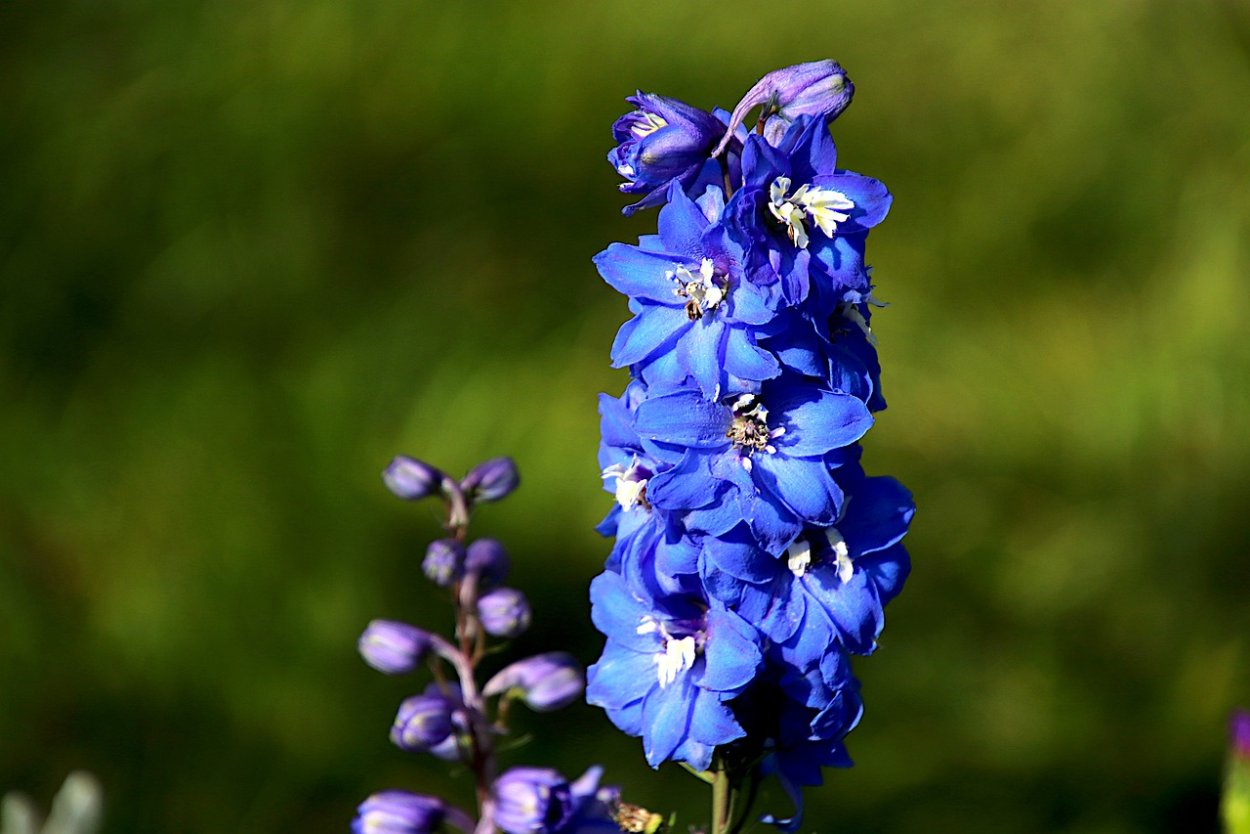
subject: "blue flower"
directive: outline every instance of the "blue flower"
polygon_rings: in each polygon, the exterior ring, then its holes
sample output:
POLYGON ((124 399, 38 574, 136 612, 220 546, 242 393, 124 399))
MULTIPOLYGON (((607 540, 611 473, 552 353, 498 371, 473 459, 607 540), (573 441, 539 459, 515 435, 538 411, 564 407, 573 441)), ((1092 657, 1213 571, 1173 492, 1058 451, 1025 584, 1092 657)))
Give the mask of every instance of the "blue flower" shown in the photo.
POLYGON ((716 535, 727 532, 745 519, 762 548, 775 552, 790 543, 806 524, 831 524, 838 515, 843 495, 830 474, 831 454, 857 441, 873 423, 865 404, 849 394, 824 390, 792 380, 779 380, 756 395, 743 395, 720 402, 708 402, 695 392, 682 392, 646 399, 637 407, 636 428, 641 436, 684 455, 678 465, 650 479, 647 490, 654 506, 684 514, 687 528, 716 535))
POLYGON ((705 602, 696 598, 650 599, 630 589, 619 575, 605 572, 591 584, 592 618, 597 628, 608 637, 602 658, 588 670, 587 701, 606 709, 611 720, 627 734, 642 737, 646 759, 654 768, 667 759, 685 761, 697 769, 707 769, 714 749, 742 737, 744 733, 726 703, 751 682, 761 661, 758 631, 733 612, 707 608, 705 602))
POLYGON ((744 252, 718 221, 722 207, 719 188, 714 188, 697 204, 674 185, 659 218, 659 239, 640 247, 616 243, 594 258, 600 273, 611 286, 630 297, 630 309, 637 315, 620 328, 612 352, 614 367, 644 364, 639 376, 655 391, 675 390, 691 378, 709 400, 727 393, 758 389, 759 381, 777 376, 780 367, 772 355, 756 346, 753 331, 774 317, 779 299, 775 280, 773 288, 757 285, 744 271, 744 252))
POLYGON ((741 240, 750 240, 753 262, 770 264, 781 278, 789 302, 796 305, 806 300, 814 274, 819 288, 823 290, 826 303, 846 288, 868 291, 867 272, 863 264, 864 234, 887 215, 892 198, 880 181, 836 167, 836 149, 823 121, 804 116, 797 119, 776 147, 754 133, 747 138, 742 157, 743 187, 735 192, 724 212, 741 240))
POLYGON ((622 210, 627 216, 642 208, 658 205, 663 202, 670 184, 677 183, 682 189, 691 189, 699 180, 714 181, 719 177, 719 166, 709 160, 710 151, 725 130, 724 125, 711 114, 674 99, 640 92, 626 99, 638 109, 621 117, 613 126, 613 135, 618 144, 608 155, 609 162, 626 181, 619 186, 622 193, 643 195, 642 200, 622 210))
POLYGON ((832 527, 808 528, 782 551, 774 555, 756 548, 741 534, 703 542, 701 569, 711 593, 752 622, 778 644, 792 642, 796 662, 802 665, 818 662, 836 642, 856 654, 870 654, 884 625, 884 605, 899 592, 911 566, 901 542, 915 511, 911 496, 896 480, 886 477, 866 478, 856 465, 840 469, 837 477, 846 497, 843 513, 832 527))

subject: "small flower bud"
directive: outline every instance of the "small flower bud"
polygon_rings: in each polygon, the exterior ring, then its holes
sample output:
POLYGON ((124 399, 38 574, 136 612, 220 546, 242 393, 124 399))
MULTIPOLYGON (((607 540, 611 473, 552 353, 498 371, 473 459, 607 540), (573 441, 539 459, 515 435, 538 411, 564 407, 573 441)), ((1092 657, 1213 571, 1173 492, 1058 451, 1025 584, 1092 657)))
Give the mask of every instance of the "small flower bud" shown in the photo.
POLYGON ((489 538, 477 539, 468 546, 464 570, 478 574, 481 587, 488 588, 497 586, 503 582, 507 575, 510 565, 509 557, 499 541, 489 538))
POLYGON ((464 577, 466 561, 466 554, 462 545, 454 539, 438 539, 429 544, 422 566, 425 575, 438 586, 447 587, 464 577))
POLYGON ((819 117, 830 123, 848 107, 854 94, 854 86, 838 63, 829 59, 795 65, 770 72, 759 80, 744 96, 732 113, 728 129, 712 155, 717 155, 722 152, 751 109, 758 105, 765 105, 764 117, 775 115, 777 120, 765 133, 770 138, 784 133, 784 128, 800 116, 819 117))
POLYGON ((431 796, 414 794, 403 791, 393 790, 374 794, 359 806, 357 815, 352 825, 353 834, 430 834, 441 826, 448 811, 442 800, 431 796))
POLYGON ((571 788, 567 782, 557 771, 548 768, 516 767, 507 771, 495 782, 494 791, 496 802, 494 813, 494 823, 508 834, 553 834, 561 831, 572 818, 576 810, 571 788))
POLYGON ((383 620, 374 620, 367 627, 358 641, 358 649, 364 660, 372 667, 386 674, 403 674, 413 671, 424 658, 430 647, 430 634, 416 627, 402 622, 383 620))
POLYGON ((447 740, 454 730, 453 713, 459 706, 456 702, 441 693, 436 685, 427 689, 426 693, 409 697, 402 702, 392 726, 390 737, 393 743, 401 749, 411 752, 421 752, 429 750, 447 740))
POLYGON ((426 463, 408 456, 397 456, 384 471, 382 477, 389 490, 399 498, 407 500, 416 500, 438 494, 440 490, 440 484, 444 476, 442 472, 426 463))
POLYGON ((519 484, 519 475, 512 459, 508 457, 501 457, 486 461, 470 471, 460 485, 469 500, 476 502, 488 502, 500 500, 516 489, 519 484))
POLYGON ((519 698, 535 711, 552 711, 568 705, 581 696, 584 689, 584 674, 580 665, 571 655, 561 652, 552 652, 538 655, 510 664, 489 680, 482 691, 488 697, 499 695, 519 698))
POLYGON ((1250 762, 1250 712, 1240 710, 1234 713, 1230 723, 1230 731, 1231 751, 1233 756, 1243 761, 1250 762))
POLYGON ((495 636, 507 638, 517 637, 527 629, 531 620, 531 610, 527 599, 521 591, 510 588, 497 588, 482 595, 478 600, 478 615, 486 632, 495 636))

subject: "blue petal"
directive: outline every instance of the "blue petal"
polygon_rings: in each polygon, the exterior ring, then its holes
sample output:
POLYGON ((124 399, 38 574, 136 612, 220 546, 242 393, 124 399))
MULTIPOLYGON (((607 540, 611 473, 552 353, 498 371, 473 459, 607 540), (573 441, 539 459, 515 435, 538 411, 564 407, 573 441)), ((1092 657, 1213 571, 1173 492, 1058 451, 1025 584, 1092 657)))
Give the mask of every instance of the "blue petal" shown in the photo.
POLYGON ((914 503, 908 490, 892 477, 873 477, 856 483, 850 488, 855 500, 848 503, 845 517, 838 522, 838 528, 854 554, 864 554, 886 549, 897 543, 904 537, 914 513, 914 503))
POLYGON ((644 617, 652 613, 651 607, 630 591, 622 577, 613 573, 603 573, 591 581, 590 589, 592 622, 603 634, 632 650, 649 655, 661 650, 657 634, 638 634, 637 629, 644 617))
POLYGON ((810 390, 805 401, 786 405, 782 424, 787 431, 775 444, 788 455, 806 457, 822 455, 834 449, 849 445, 860 439, 872 425, 873 417, 863 402, 850 394, 815 390, 810 390))
POLYGON ((725 434, 731 423, 732 417, 730 409, 718 403, 707 401, 696 393, 682 392, 649 399, 642 402, 636 411, 635 428, 640 435, 647 438, 688 447, 711 449, 719 448, 729 445, 725 434))
POLYGON ((758 347, 752 343, 742 328, 730 328, 724 350, 724 366, 729 373, 744 379, 759 381, 772 378, 779 374, 780 367, 775 357, 769 352, 758 347))
POLYGON ((607 249, 595 256, 594 262, 604 280, 615 289, 627 296, 646 299, 656 303, 672 306, 679 306, 674 291, 676 284, 669 275, 679 266, 685 265, 685 259, 666 253, 654 253, 621 243, 612 243, 607 249))
POLYGON ((759 635, 751 625, 732 612, 712 610, 707 613, 707 639, 705 653, 706 664, 698 683, 702 688, 720 692, 733 692, 739 690, 752 680, 762 659, 758 646, 759 635))
POLYGON ((709 223, 700 207, 685 194, 675 183, 669 193, 669 203, 660 210, 658 218, 658 231, 667 249, 694 258, 703 258, 701 238, 709 223))
POLYGON ((842 496, 841 491, 831 477, 824 462, 818 459, 791 458, 779 452, 773 455, 756 455, 754 459, 753 478, 762 491, 766 490, 780 497, 784 502, 800 519, 813 524, 830 524, 836 519, 842 496))
POLYGON ((647 485, 649 500, 658 507, 669 510, 680 511, 704 506, 713 500, 715 495, 715 485, 707 466, 707 456, 693 451, 688 452, 677 466, 650 479, 647 485))
POLYGON ((716 696, 710 693, 700 692, 696 694, 690 729, 691 736, 698 741, 712 747, 727 744, 747 734, 735 719, 731 709, 720 702, 716 696))
POLYGON ((653 768, 669 758, 689 732, 696 691, 692 684, 688 673, 682 673, 667 687, 661 688, 657 685, 646 697, 643 703, 644 752, 648 762, 653 768))
POLYGON ((722 359, 725 328, 719 316, 706 316, 694 321, 677 344, 678 359, 681 366, 695 380, 706 399, 711 400, 719 399, 721 393, 722 359))
POLYGON ((816 178, 819 185, 841 192, 856 206, 850 213, 850 220, 838 225, 838 234, 856 234, 867 230, 881 222, 888 213, 892 202, 892 196, 884 184, 876 179, 850 172, 841 172, 831 176, 816 178))
POLYGON ((611 350, 613 367, 625 367, 641 361, 662 347, 673 342, 689 326, 690 322, 683 309, 650 304, 641 304, 638 315, 624 324, 619 330, 611 350))
POLYGON ((642 698, 658 683, 653 658, 619 646, 610 639, 605 646, 604 653, 600 660, 587 669, 586 699, 590 704, 607 708, 617 709, 642 698))

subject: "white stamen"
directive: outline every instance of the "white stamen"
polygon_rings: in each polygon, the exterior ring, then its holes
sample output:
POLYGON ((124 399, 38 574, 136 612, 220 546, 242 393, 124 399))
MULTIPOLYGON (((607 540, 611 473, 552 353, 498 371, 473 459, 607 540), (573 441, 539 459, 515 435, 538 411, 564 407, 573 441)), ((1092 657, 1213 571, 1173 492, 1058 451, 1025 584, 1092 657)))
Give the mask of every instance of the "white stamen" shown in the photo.
POLYGON ((655 114, 647 112, 642 112, 643 121, 635 123, 631 129, 634 134, 640 138, 642 138, 651 134, 668 124, 663 118, 655 114))
POLYGON ((829 238, 837 232, 837 224, 846 222, 850 216, 846 212, 854 208, 854 203, 841 192, 808 184, 801 185, 792 195, 787 196, 791 183, 790 178, 782 176, 776 179, 770 186, 768 207, 773 216, 787 227, 788 235, 795 246, 802 249, 808 247, 809 237, 804 221, 810 219, 829 238))
POLYGON ((833 549, 839 578, 844 584, 851 580, 854 568, 852 561, 849 556, 849 548, 845 539, 837 529, 831 527, 826 532, 826 536, 833 549))
POLYGON ((725 300, 725 287, 716 281, 715 264, 711 259, 703 258, 697 275, 685 266, 679 266, 674 270, 666 273, 666 277, 678 284, 673 293, 678 297, 688 299, 688 309, 692 308, 691 319, 701 317, 703 313, 713 311, 725 300))
POLYGON ((875 336, 872 332, 868 322, 855 305, 847 305, 843 308, 843 315, 857 325, 868 341, 873 347, 877 346, 877 340, 875 336))
POLYGON ((676 680, 679 674, 691 668, 695 662, 696 652, 695 640, 693 636, 688 636, 680 639, 666 638, 664 645, 664 651, 655 655, 654 659, 657 666, 657 674, 659 685, 662 689, 676 680))
POLYGON ((803 577, 812 561, 811 548, 809 542, 805 539, 798 539, 787 546, 787 568, 797 577, 803 577))
POLYGON ((603 479, 616 478, 615 497, 622 510, 628 512, 638 505, 644 503, 644 494, 648 479, 640 476, 640 470, 637 457, 634 457, 629 466, 625 467, 621 464, 614 464, 604 469, 601 476, 603 479))
POLYGON ((650 615, 645 615, 641 620, 639 625, 636 629, 636 634, 641 635, 654 633, 661 630, 660 625, 656 619, 650 615))

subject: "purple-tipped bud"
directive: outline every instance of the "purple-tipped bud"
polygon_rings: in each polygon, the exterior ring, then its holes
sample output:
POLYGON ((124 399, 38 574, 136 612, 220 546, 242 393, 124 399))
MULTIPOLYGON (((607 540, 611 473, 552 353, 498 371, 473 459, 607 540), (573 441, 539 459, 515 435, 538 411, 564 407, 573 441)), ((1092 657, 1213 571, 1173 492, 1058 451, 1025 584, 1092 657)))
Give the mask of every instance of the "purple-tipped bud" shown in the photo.
POLYGON ((1238 710, 1233 714, 1230 724, 1230 738, 1232 754, 1239 759, 1250 762, 1250 712, 1238 710))
POLYGON ((429 834, 439 828, 447 817, 447 808, 443 801, 432 796, 414 794, 403 791, 393 790, 374 794, 359 806, 357 815, 352 825, 353 834, 429 834))
POLYGON ((465 563, 465 571, 478 574, 480 586, 486 588, 498 586, 506 579, 510 565, 509 557, 499 541, 489 538, 474 540, 468 547, 465 563))
POLYGON ((424 462, 408 456, 397 456, 384 471, 382 477, 389 490, 399 498, 407 500, 417 500, 439 494, 441 481, 445 477, 440 470, 424 462))
POLYGON ((711 114, 674 99, 640 92, 626 100, 638 109, 621 117, 613 126, 613 135, 618 145, 608 155, 609 162, 626 181, 619 187, 623 193, 644 195, 640 201, 624 209, 627 216, 640 208, 662 204, 671 182, 679 182, 686 190, 698 179, 712 148, 725 127, 711 114))
POLYGON ((477 466, 466 475, 460 486, 469 500, 475 502, 488 502, 500 500, 516 489, 519 484, 519 475, 512 459, 507 456, 489 460, 477 466))
POLYGON ((428 632, 403 622, 383 620, 373 620, 367 627, 358 641, 358 649, 364 660, 372 667, 386 674, 403 674, 413 671, 430 649, 431 638, 428 632))
POLYGON ((774 116, 766 133, 770 137, 784 134, 784 128, 800 116, 823 117, 827 123, 832 121, 850 105, 854 92, 854 86, 836 61, 827 59, 790 66, 768 73, 747 92, 732 113, 728 129, 712 154, 717 156, 723 151, 750 110, 759 105, 765 105, 765 116, 774 116))
POLYGON ((516 767, 507 771, 495 781, 494 792, 496 801, 494 823, 508 834, 553 834, 561 831, 572 818, 577 808, 570 785, 557 771, 548 768, 516 767))
POLYGON ((489 680, 483 690, 483 694, 489 697, 500 695, 519 698, 535 711, 549 711, 562 708, 580 697, 585 688, 584 673, 579 663, 570 655, 562 652, 552 652, 531 657, 514 663, 506 667, 489 680))
POLYGON ((457 697, 450 697, 442 692, 436 684, 431 684, 424 693, 405 699, 400 706, 392 726, 390 738, 398 748, 411 752, 423 752, 439 746, 449 739, 456 730, 456 711, 463 709, 457 697))
POLYGON ((464 577, 466 562, 466 552, 462 545, 454 539, 438 539, 429 544, 422 566, 425 575, 433 582, 441 587, 447 587, 464 577))
POLYGON ((531 620, 531 610, 527 599, 521 591, 510 588, 497 588, 482 595, 478 600, 478 611, 479 617, 486 632, 497 637, 512 638, 517 637, 527 629, 531 620))

